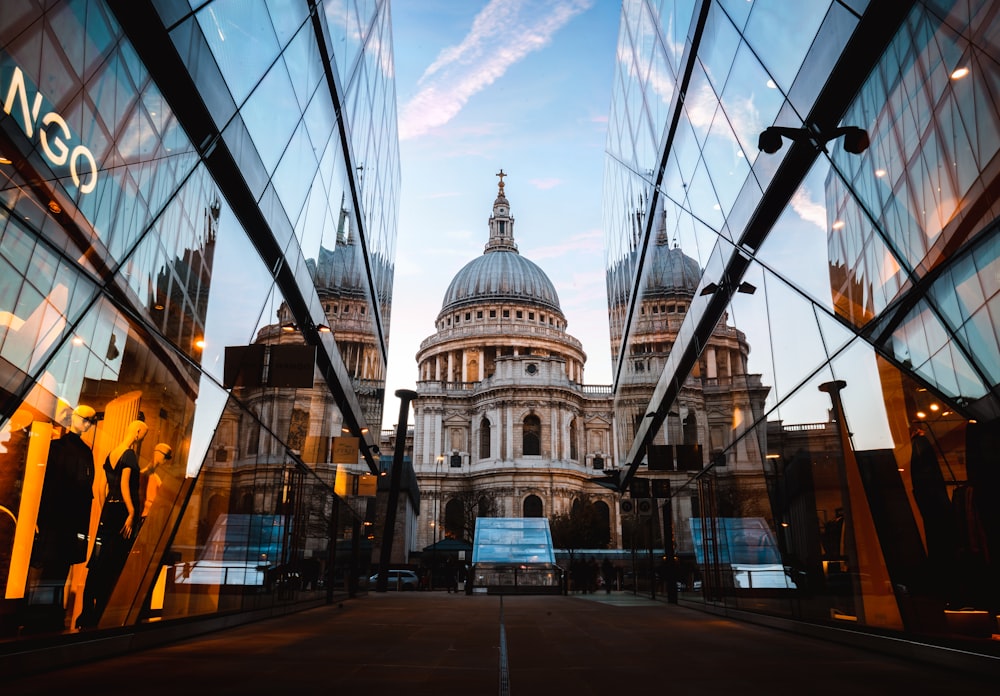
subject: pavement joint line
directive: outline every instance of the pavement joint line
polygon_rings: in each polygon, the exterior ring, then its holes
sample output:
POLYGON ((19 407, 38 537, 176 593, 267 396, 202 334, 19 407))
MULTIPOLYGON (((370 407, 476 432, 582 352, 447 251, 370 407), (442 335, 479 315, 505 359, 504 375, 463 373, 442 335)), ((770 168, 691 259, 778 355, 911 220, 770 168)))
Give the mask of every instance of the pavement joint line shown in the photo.
POLYGON ((509 696, 510 692, 507 646, 503 609, 503 595, 500 595, 500 613, 499 630, 500 634, 499 665, 499 696, 509 696))

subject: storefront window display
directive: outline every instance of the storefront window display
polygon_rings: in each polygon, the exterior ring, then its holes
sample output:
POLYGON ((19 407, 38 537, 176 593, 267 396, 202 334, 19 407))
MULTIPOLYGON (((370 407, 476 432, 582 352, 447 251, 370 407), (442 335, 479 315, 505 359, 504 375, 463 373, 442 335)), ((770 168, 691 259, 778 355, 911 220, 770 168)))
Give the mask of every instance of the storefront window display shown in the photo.
MULTIPOLYGON (((337 117, 305 7, 255 5, 252 30, 267 38, 270 59, 251 63, 268 76, 247 74, 248 62, 226 65, 234 88, 254 105, 283 94, 280 139, 261 110, 243 120, 232 103, 210 115, 241 145, 232 155, 246 167, 227 179, 211 149, 189 137, 192 96, 168 101, 173 71, 155 80, 118 22, 121 14, 97 0, 48 4, 44 11, 5 14, 0 30, 0 418, 0 641, 94 630, 314 599, 329 591, 331 576, 346 590, 349 573, 333 569, 343 541, 358 537, 367 501, 337 498, 329 450, 346 417, 333 393, 358 390, 354 420, 380 422, 385 352, 377 317, 387 310, 374 297, 337 117), (230 353, 244 348, 260 358, 248 372, 231 363, 230 353), (274 57, 287 49, 299 58, 290 68, 274 57), (247 200, 247 181, 259 197, 247 200)), ((249 17, 230 4, 216 3, 228 31, 246 30, 249 17)), ((221 100, 226 87, 212 82, 210 93, 221 100)), ((350 563, 363 563, 358 549, 350 549, 350 563)), ((190 64, 199 79, 212 77, 190 64)))

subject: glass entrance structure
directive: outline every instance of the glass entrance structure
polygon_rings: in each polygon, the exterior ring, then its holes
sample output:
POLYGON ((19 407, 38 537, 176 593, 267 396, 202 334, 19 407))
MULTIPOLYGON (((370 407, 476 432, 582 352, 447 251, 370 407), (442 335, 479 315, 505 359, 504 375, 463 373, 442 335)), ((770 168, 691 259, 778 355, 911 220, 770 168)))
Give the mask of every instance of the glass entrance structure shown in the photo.
POLYGON ((557 594, 562 592, 562 569, 556 565, 554 548, 547 518, 491 518, 479 517, 476 522, 470 578, 472 592, 485 592, 495 594, 557 594))
POLYGON ((1000 391, 1000 240, 996 202, 1000 140, 998 100, 1000 9, 991 2, 780 2, 627 0, 623 4, 604 191, 618 460, 627 463, 617 480, 623 492, 638 478, 667 479, 673 573, 701 581, 680 596, 717 612, 744 612, 996 655, 1000 598, 1000 391), (767 559, 768 581, 763 588, 733 560, 758 552, 767 559))

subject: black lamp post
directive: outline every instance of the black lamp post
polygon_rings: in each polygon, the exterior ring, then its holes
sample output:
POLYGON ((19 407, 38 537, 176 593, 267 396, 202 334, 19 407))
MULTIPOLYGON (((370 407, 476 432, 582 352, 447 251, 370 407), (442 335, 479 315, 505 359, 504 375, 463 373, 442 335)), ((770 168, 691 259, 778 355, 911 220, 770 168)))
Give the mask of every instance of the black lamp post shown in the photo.
POLYGON ((396 391, 395 395, 400 399, 400 408, 397 426, 396 443, 390 475, 390 487, 385 518, 378 576, 376 584, 376 592, 387 592, 388 573, 394 537, 396 515, 401 484, 402 468, 406 437, 409 403, 418 396, 415 391, 402 389, 396 391))

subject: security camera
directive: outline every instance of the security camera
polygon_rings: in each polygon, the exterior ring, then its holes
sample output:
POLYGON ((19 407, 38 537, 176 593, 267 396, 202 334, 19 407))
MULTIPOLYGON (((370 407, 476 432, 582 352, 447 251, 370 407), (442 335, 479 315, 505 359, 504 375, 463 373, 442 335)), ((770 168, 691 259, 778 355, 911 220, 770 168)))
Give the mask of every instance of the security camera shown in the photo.
POLYGON ((773 128, 769 127, 760 133, 758 141, 758 148, 768 154, 772 154, 778 151, 782 146, 782 139, 780 133, 773 128))
POLYGON ((859 127, 848 127, 844 129, 843 140, 843 149, 850 154, 860 154, 867 150, 870 144, 870 139, 866 131, 859 127))

